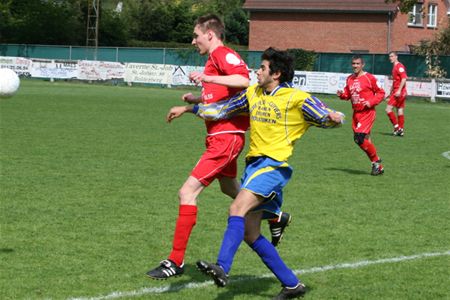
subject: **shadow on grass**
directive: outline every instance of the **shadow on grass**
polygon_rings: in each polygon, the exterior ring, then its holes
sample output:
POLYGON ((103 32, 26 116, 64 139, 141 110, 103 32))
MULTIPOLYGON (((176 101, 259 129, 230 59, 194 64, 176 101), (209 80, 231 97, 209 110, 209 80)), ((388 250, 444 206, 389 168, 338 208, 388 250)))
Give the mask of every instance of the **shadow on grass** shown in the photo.
POLYGON ((14 249, 8 248, 0 248, 0 253, 10 253, 14 252, 14 249))
MULTIPOLYGON (((279 282, 276 278, 261 278, 249 275, 245 275, 234 278, 232 278, 227 286, 214 300, 224 300, 233 299, 238 296, 245 295, 245 298, 250 299, 256 296, 264 298, 271 299, 277 295, 281 290, 282 288, 279 282), (279 290, 275 292, 271 291, 273 286, 279 286, 279 290)), ((307 287, 307 292, 311 291, 311 288, 307 287)))
POLYGON ((197 288, 197 289, 210 288, 217 288, 218 295, 213 299, 218 300, 226 300, 234 298, 241 295, 246 295, 246 298, 250 299, 255 296, 272 299, 278 292, 278 291, 273 294, 273 291, 269 291, 274 286, 280 286, 280 292, 281 290, 281 286, 276 278, 262 278, 250 275, 237 276, 235 277, 231 276, 228 285, 224 288, 220 288, 215 286, 212 280, 209 276, 206 276, 196 269, 195 264, 187 264, 185 267, 185 274, 180 278, 184 279, 172 283, 169 281, 162 281, 167 284, 167 287, 163 293, 166 294, 178 292, 184 289, 197 288))
POLYGON ((227 286, 220 293, 215 299, 218 300, 224 300, 233 299, 238 296, 245 295, 245 299, 251 299, 256 296, 271 299, 275 296, 272 291, 268 291, 271 287, 275 285, 279 285, 278 281, 274 278, 258 278, 254 276, 248 275, 244 275, 238 277, 234 279, 232 278, 227 286))
POLYGON ((390 136, 394 137, 392 133, 393 132, 377 132, 379 135, 390 136))
POLYGON ((369 174, 368 171, 356 170, 345 168, 325 168, 325 170, 335 171, 339 171, 355 175, 367 175, 369 174))

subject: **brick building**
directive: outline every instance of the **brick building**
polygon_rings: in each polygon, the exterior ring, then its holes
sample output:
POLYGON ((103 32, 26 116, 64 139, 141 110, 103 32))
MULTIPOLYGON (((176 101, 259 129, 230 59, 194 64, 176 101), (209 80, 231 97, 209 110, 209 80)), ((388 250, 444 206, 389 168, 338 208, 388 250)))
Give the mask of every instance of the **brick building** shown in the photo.
POLYGON ((301 48, 318 52, 335 52, 344 53, 353 52, 386 53, 392 50, 402 52, 409 52, 411 46, 424 39, 431 39, 437 31, 447 26, 450 15, 450 0, 424 0, 415 5, 412 11, 407 14, 400 13, 396 4, 386 4, 384 0, 366 0, 362 1, 346 0, 271 0, 246 0, 244 6, 250 13, 249 50, 263 50, 269 46, 274 46, 281 49, 296 48, 301 48))

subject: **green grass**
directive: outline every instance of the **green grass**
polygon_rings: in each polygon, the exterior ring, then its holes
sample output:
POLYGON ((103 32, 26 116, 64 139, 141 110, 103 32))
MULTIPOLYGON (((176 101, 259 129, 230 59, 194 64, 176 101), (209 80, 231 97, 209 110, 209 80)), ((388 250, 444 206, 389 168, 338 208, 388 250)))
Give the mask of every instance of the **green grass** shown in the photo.
MULTIPOLYGON (((252 251, 244 245, 238 251, 231 276, 240 279, 222 290, 210 285, 199 288, 181 288, 184 284, 205 282, 205 278, 194 269, 196 259, 215 260, 225 226, 229 201, 215 183, 200 196, 198 221, 188 246, 186 275, 163 282, 149 280, 143 274, 169 254, 178 207, 177 191, 202 153, 204 146, 204 124, 190 114, 167 125, 164 117, 170 107, 182 103, 179 99, 184 90, 82 84, 23 80, 20 91, 13 98, 0 100, 0 158, 1 162, 0 211, 1 232, 0 247, 0 299, 65 299, 73 297, 96 297, 114 292, 129 292, 169 286, 175 291, 122 297, 128 299, 267 299, 280 291, 279 283, 273 278, 254 278, 269 272, 252 251)), ((286 188, 284 209, 295 217, 278 249, 288 265, 297 270, 324 266, 450 250, 450 161, 440 154, 450 150, 450 105, 446 103, 432 104, 420 101, 408 101, 406 111, 405 138, 392 137, 390 125, 381 105, 372 137, 385 166, 385 176, 370 177, 370 164, 366 156, 353 142, 350 123, 351 113, 350 103, 337 100, 334 96, 322 96, 330 105, 346 113, 348 121, 343 128, 332 130, 311 129, 298 144, 290 162, 294 169, 294 176, 286 188)), ((443 256, 303 274, 301 278, 311 289, 305 299, 449 299, 450 256, 443 256)))

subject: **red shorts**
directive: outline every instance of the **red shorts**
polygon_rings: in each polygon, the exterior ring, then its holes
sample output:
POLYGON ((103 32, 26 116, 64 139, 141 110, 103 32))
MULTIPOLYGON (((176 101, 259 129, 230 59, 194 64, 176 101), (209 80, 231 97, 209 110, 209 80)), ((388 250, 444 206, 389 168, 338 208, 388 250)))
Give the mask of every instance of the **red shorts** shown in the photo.
POLYGON ((191 173, 191 175, 200 181, 203 185, 207 186, 213 182, 215 178, 228 177, 235 178, 237 175, 237 159, 245 144, 245 133, 236 133, 234 134, 219 134, 206 137, 206 150, 201 157, 191 173))
POLYGON ((390 97, 388 103, 388 105, 399 108, 404 108, 405 106, 406 95, 407 95, 406 91, 405 91, 397 98, 393 93, 390 97))
POLYGON ((353 131, 356 133, 361 133, 370 134, 372 127, 376 117, 376 110, 374 109, 369 109, 371 110, 367 110, 359 112, 355 112, 353 113, 352 124, 353 131))

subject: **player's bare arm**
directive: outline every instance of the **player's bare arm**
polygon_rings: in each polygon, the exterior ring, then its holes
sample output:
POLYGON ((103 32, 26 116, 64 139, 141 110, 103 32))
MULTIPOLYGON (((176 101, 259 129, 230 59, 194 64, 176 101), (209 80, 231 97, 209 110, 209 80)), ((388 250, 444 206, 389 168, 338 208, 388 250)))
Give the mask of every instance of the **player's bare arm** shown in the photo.
POLYGON ((182 98, 182 100, 188 103, 193 104, 200 103, 202 101, 201 96, 196 96, 191 93, 185 93, 187 94, 183 94, 181 98, 182 98))
POLYGON ((166 117, 166 120, 169 124, 173 119, 181 117, 184 113, 188 112, 192 112, 192 106, 175 106, 170 109, 166 117))
POLYGON ((248 87, 249 85, 249 79, 241 75, 237 74, 232 74, 234 75, 216 76, 209 76, 205 75, 204 82, 207 82, 216 84, 223 85, 234 88, 241 88, 243 89, 248 87))
POLYGON ((204 75, 206 74, 199 72, 191 72, 189 76, 191 81, 198 85, 202 82, 211 83, 227 86, 233 88, 247 88, 249 85, 249 79, 241 75, 237 74, 217 76, 204 75))

